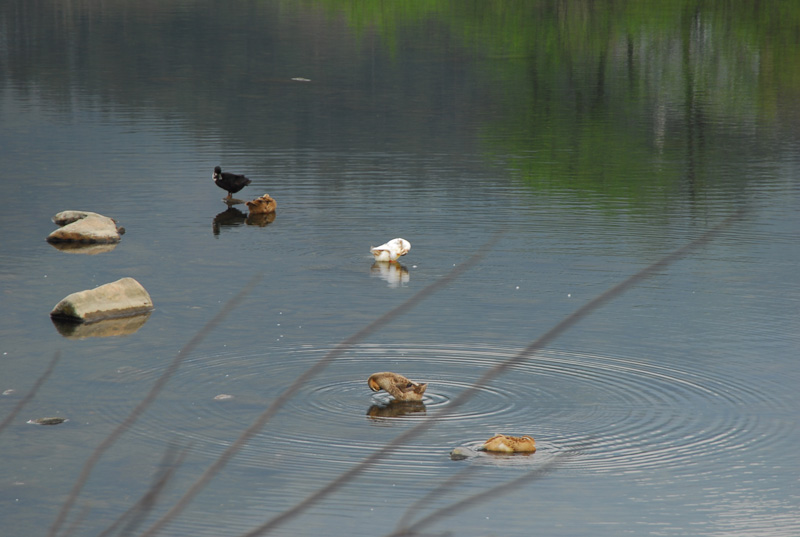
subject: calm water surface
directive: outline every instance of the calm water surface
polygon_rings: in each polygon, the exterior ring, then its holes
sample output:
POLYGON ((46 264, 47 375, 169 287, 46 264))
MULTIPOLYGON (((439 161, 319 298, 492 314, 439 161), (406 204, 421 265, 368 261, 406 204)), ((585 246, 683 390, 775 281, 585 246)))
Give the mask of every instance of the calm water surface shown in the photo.
POLYGON ((350 348, 296 392, 177 518, 159 532, 164 535, 240 535, 274 518, 344 473, 399 435, 445 414, 338 490, 272 531, 276 535, 384 535, 477 494, 467 509, 437 518, 419 531, 460 535, 800 535, 798 394, 800 175, 800 47, 794 33, 800 9, 747 8, 744 2, 575 3, 533 2, 523 7, 373 5, 185 2, 133 7, 123 2, 52 4, 11 1, 0 8, 0 156, 3 165, 0 352, 0 417, 10 415, 58 351, 61 361, 33 398, 0 434, 0 519, 17 534, 47 534, 90 453, 135 407, 179 353, 184 361, 156 400, 95 467, 71 514, 75 535, 98 535, 137 502, 165 467, 164 456, 186 446, 189 454, 135 534, 149 528, 295 379, 353 334, 450 272, 495 237, 497 241, 473 268, 350 348), (121 336, 59 331, 47 314, 63 296, 129 275, 142 282, 157 307, 146 321, 121 336), (533 357, 512 367, 453 411, 453 401, 488 369, 504 361, 595 297, 741 210, 741 216, 702 246, 591 314, 533 357), (59 251, 45 242, 54 213, 67 209, 93 210, 113 217, 128 230, 115 249, 94 255, 59 251), (270 223, 248 221, 244 204, 228 209, 210 176, 216 164, 254 180, 238 197, 249 200, 267 192, 278 200, 277 217, 270 223), (370 393, 365 378, 387 369, 430 383, 424 404, 396 411, 384 393, 370 393), (497 432, 533 435, 539 449, 533 456, 449 458, 453 447, 474 448, 497 432), (408 238, 413 248, 397 267, 374 265, 368 248, 396 237, 408 238), (256 274, 262 278, 216 327, 205 326, 256 274), (40 416, 67 416, 67 423, 49 428, 25 423, 40 416), (204 337, 190 353, 180 351, 198 332, 204 337))

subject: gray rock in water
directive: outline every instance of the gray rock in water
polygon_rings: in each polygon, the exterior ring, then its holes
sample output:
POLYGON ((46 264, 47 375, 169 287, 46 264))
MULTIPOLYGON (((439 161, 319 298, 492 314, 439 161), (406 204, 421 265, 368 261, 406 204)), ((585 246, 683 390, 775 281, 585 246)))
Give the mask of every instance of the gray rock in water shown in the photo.
POLYGON ((119 242, 123 229, 118 227, 116 222, 112 219, 96 213, 84 211, 63 211, 53 216, 53 221, 61 227, 50 234, 46 240, 51 243, 73 242, 88 243, 114 243, 119 242))
POLYGON ((153 310, 153 303, 149 294, 139 282, 132 278, 128 277, 89 290, 81 291, 69 295, 59 302, 50 313, 53 318, 60 319, 69 319, 79 322, 92 322, 115 317, 123 317, 142 314, 153 310))
POLYGON ((450 456, 451 460, 462 460, 474 457, 477 455, 477 452, 471 448, 459 446, 455 448, 450 452, 450 456))
POLYGON ((67 210, 58 213, 52 217, 52 221, 59 226, 64 226, 85 218, 88 216, 103 216, 98 213, 87 211, 67 210))

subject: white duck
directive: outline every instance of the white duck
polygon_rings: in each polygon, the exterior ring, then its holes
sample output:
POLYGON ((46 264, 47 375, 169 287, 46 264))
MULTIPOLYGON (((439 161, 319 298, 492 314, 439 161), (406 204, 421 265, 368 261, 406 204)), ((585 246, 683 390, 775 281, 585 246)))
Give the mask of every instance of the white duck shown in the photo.
POLYGON ((396 238, 378 247, 372 247, 370 250, 376 261, 382 261, 395 262, 400 257, 405 255, 410 251, 411 245, 407 240, 400 238, 396 238))

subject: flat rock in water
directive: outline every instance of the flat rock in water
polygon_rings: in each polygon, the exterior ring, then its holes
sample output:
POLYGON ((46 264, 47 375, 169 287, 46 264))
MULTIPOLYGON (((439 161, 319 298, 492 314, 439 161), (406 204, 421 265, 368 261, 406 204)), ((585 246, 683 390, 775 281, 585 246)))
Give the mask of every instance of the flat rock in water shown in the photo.
POLYGON ((47 237, 47 241, 51 243, 71 242, 90 243, 114 243, 119 242, 121 235, 116 223, 113 219, 96 213, 84 211, 63 211, 53 217, 53 222, 63 227, 54 231, 47 237))
POLYGON ((50 313, 51 317, 58 319, 69 319, 79 322, 92 322, 110 318, 137 315, 153 311, 153 303, 149 294, 139 282, 132 278, 127 277, 110 283, 102 285, 94 289, 77 292, 69 295, 59 302, 50 313))

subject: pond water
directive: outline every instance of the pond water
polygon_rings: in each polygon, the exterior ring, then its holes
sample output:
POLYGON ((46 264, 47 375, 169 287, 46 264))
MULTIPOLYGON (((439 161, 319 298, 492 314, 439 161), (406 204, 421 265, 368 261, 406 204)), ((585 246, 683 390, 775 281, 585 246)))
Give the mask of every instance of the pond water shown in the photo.
POLYGON ((0 153, 3 165, 0 351, 0 420, 14 416, 0 434, 0 519, 18 535, 55 533, 54 525, 90 456, 163 377, 168 382, 134 423, 100 455, 58 532, 97 536, 128 512, 167 469, 176 469, 150 510, 131 515, 113 532, 170 535, 244 535, 265 524, 263 535, 348 535, 412 533, 467 535, 799 535, 800 529, 798 346, 800 339, 800 127, 800 8, 784 3, 719 2, 427 3, 267 2, 50 3, 15 0, 0 5, 0 153), (47 315, 61 297, 127 276, 142 282, 156 304, 152 315, 126 327, 59 327, 47 315), (102 252, 61 251, 45 242, 55 213, 70 208, 113 216, 127 231, 118 246, 102 252), (598 296, 712 229, 712 237, 598 307, 532 354, 523 350, 598 296), (210 176, 215 165, 253 179, 236 197, 248 200, 269 192, 279 203, 274 221, 249 219, 245 205, 227 206, 210 176), (369 374, 391 370, 430 384, 423 403, 399 407, 366 386, 369 374), (452 448, 476 448, 497 432, 536 437, 536 454, 450 459, 452 448), (275 403, 282 402, 180 513, 161 519, 220 456, 275 403), (413 249, 395 265, 374 263, 368 249, 395 237, 409 239, 413 249), (514 362, 461 404, 460 397, 494 366, 514 362), (59 361, 29 401, 24 399, 56 355, 59 361), (27 424, 29 418, 68 417, 56 427, 27 424), (370 325, 409 300, 419 300, 381 325, 370 325), (341 477, 343 486, 300 504, 341 477))

